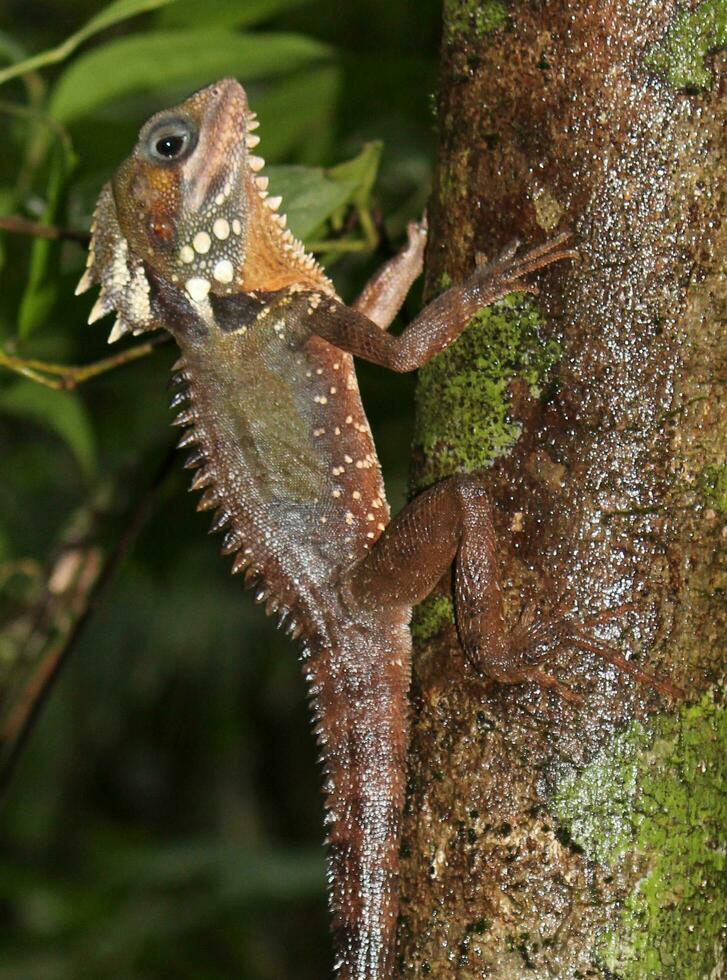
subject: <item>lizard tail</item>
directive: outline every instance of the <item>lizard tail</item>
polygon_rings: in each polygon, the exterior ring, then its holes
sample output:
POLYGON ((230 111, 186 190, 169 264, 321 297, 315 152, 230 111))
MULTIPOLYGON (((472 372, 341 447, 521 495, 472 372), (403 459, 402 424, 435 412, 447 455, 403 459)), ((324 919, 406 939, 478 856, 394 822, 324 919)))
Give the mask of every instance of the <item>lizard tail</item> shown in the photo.
POLYGON ((385 636, 357 636, 334 652, 313 639, 305 644, 306 668, 325 777, 329 899, 331 905, 336 977, 340 980, 389 980, 393 973, 398 909, 398 867, 401 821, 405 791, 410 665, 408 630, 394 630, 385 636))

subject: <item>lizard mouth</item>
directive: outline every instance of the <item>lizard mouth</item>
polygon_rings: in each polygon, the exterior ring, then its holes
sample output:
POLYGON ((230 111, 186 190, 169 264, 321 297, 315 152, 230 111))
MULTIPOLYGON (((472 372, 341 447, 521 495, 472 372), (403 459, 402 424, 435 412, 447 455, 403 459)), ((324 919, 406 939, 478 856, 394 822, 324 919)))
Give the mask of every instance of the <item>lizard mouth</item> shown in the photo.
POLYGON ((203 105, 204 125, 200 127, 199 146, 182 168, 187 189, 187 206, 191 213, 203 212, 220 200, 239 190, 240 177, 245 164, 244 153, 259 142, 259 137, 252 137, 252 130, 259 125, 254 114, 249 110, 245 91, 235 79, 225 79, 199 91, 188 100, 191 105, 198 101, 203 105))

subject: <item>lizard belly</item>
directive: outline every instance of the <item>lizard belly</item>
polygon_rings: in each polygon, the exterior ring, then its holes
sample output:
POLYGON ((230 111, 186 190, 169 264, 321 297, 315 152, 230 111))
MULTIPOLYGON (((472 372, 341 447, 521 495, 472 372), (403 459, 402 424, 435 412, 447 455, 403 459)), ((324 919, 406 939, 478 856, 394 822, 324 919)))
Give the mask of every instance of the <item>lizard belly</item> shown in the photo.
POLYGON ((221 512, 229 515, 228 541, 239 542, 240 551, 256 579, 263 579, 268 592, 288 608, 297 607, 311 626, 321 617, 321 607, 338 605, 333 593, 322 605, 321 589, 335 586, 340 570, 358 559, 375 543, 389 519, 378 460, 360 399, 351 357, 312 335, 302 341, 280 330, 225 334, 211 333, 200 339, 180 338, 197 442, 221 512))

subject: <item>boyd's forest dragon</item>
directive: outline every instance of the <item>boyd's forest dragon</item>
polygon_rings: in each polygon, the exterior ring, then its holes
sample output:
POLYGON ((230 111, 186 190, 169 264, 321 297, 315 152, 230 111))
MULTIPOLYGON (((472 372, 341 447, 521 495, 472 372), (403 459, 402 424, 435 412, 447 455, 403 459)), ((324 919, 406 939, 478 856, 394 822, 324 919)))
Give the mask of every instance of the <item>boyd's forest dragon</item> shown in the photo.
POLYGON ((286 227, 256 151, 258 122, 239 83, 225 80, 201 90, 179 106, 152 117, 142 129, 136 147, 101 194, 94 218, 88 265, 78 292, 98 283, 102 287, 89 322, 115 310, 118 317, 108 340, 160 328, 171 332, 183 354, 174 367, 174 398, 195 490, 203 490, 198 509, 214 510, 213 529, 224 531, 222 551, 292 636, 300 639, 324 770, 330 895, 337 971, 344 980, 384 980, 392 974, 395 945, 399 835, 404 798, 411 613, 453 563, 457 627, 466 656, 480 674, 503 683, 533 682, 570 694, 537 664, 566 644, 597 652, 643 682, 672 691, 585 634, 565 614, 543 621, 528 611, 511 630, 504 622, 491 508, 477 475, 453 477, 424 492, 391 521, 371 433, 360 401, 352 354, 398 372, 416 369, 455 340, 478 310, 514 290, 535 291, 522 277, 572 254, 563 235, 518 255, 514 246, 430 303, 398 338, 385 332, 422 267, 426 228, 412 223, 406 247, 375 276, 352 306, 345 306, 323 271, 286 227))

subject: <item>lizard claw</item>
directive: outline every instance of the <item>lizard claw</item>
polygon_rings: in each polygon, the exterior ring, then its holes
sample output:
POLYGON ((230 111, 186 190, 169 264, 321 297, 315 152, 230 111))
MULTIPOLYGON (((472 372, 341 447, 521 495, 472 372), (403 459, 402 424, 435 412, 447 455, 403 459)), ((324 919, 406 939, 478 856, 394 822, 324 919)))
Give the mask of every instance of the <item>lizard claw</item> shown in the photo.
POLYGON ((428 216, 426 210, 419 221, 413 220, 407 223, 407 236, 409 245, 413 247, 422 247, 426 242, 428 234, 428 216))

